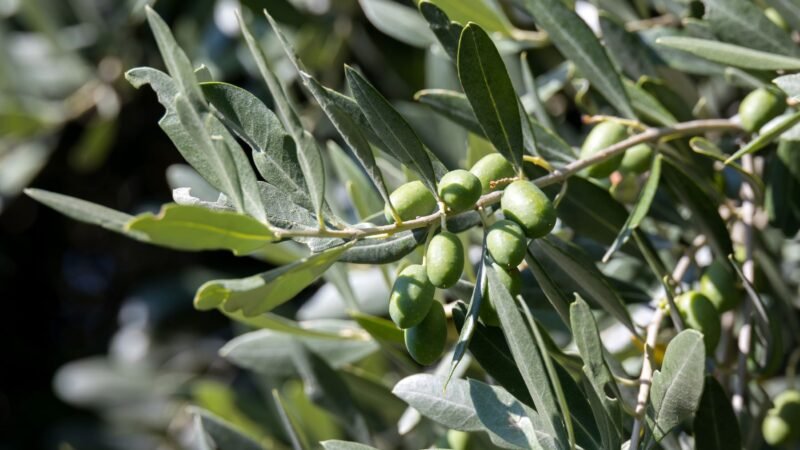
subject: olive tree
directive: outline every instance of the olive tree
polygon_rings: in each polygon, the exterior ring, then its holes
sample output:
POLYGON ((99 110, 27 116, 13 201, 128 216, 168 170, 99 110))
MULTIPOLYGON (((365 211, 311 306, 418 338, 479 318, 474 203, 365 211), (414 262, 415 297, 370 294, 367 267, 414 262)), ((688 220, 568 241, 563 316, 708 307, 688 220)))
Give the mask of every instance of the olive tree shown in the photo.
POLYGON ((158 213, 128 214, 56 193, 28 188, 27 195, 69 216, 147 243, 186 251, 223 250, 265 262, 266 271, 245 278, 208 280, 196 291, 194 307, 221 313, 248 329, 220 349, 225 360, 273 381, 270 405, 279 420, 256 426, 244 411, 193 407, 192 442, 203 449, 312 448, 320 434, 311 413, 281 392, 279 380, 300 378, 310 398, 338 429, 319 444, 328 449, 409 448, 674 448, 725 449, 800 445, 800 394, 791 388, 798 360, 798 232, 800 221, 800 113, 795 109, 800 90, 799 6, 787 1, 594 2, 577 6, 600 15, 580 17, 571 3, 554 0, 487 1, 422 0, 415 9, 386 0, 363 0, 359 3, 374 27, 409 45, 424 48, 452 89, 428 88, 415 94, 417 116, 389 101, 359 68, 344 66, 347 90, 340 92, 322 85, 295 54, 293 36, 271 19, 239 19, 242 37, 269 92, 268 104, 243 88, 213 80, 208 70, 195 68, 155 10, 147 8, 147 17, 167 69, 133 68, 125 76, 135 88, 151 87, 166 111, 158 123, 199 177, 195 185, 179 186, 158 213), (273 312, 320 281, 335 287, 343 320, 302 320, 273 312), (320 108, 307 109, 262 47, 265 41, 281 45, 301 91, 320 108), (386 296, 366 299, 355 275, 374 265, 379 269, 370 283, 386 283, 386 296), (319 142, 320 121, 333 126, 336 138, 319 142), (402 415, 389 406, 399 398, 410 407, 402 415), (258 36, 251 31, 251 21, 270 30, 258 36), (195 194, 202 188, 216 192, 211 200, 195 194))

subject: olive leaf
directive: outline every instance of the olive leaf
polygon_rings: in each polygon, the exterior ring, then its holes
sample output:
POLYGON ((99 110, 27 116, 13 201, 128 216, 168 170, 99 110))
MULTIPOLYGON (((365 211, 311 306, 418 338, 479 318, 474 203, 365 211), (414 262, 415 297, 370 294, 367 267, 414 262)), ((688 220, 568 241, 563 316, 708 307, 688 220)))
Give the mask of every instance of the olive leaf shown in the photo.
POLYGON ((351 245, 343 245, 305 258, 294 263, 246 278, 208 281, 199 288, 195 296, 194 303, 198 309, 204 310, 220 307, 229 312, 242 310, 245 316, 253 316, 267 312, 292 298, 324 273, 351 245))
POLYGON ((486 268, 489 291, 500 320, 509 347, 538 413, 544 417, 544 429, 547 434, 554 435, 558 442, 568 442, 567 429, 562 417, 561 409, 542 356, 542 349, 538 346, 523 318, 517 308, 515 300, 502 284, 498 276, 490 266, 486 268))
POLYGON ((618 235, 603 257, 603 262, 607 262, 613 253, 617 251, 629 238, 634 230, 638 228, 641 223, 646 216, 653 201, 657 190, 661 175, 662 156, 658 153, 653 159, 648 178, 641 191, 634 207, 618 235))
POLYGON ((671 340, 666 349, 661 369, 653 374, 649 405, 647 411, 647 422, 655 441, 659 442, 672 430, 681 423, 692 418, 698 407, 703 389, 705 365, 705 349, 702 334, 694 330, 684 330, 671 340))
POLYGON ((205 104, 203 95, 198 85, 197 77, 190 61, 183 50, 179 47, 166 23, 151 6, 147 5, 145 9, 148 23, 152 31, 168 72, 175 79, 177 86, 177 91, 183 94, 193 106, 197 107, 205 104))
POLYGON ((753 49, 771 53, 794 56, 799 56, 800 52, 788 33, 780 28, 764 15, 760 8, 748 0, 703 0, 705 7, 704 19, 709 24, 714 34, 721 40, 753 49))
POLYGON ((451 20, 446 13, 437 4, 424 0, 419 3, 419 10, 428 23, 431 30, 434 34, 442 47, 453 62, 457 60, 458 46, 460 36, 463 28, 461 24, 451 20))
POLYGON ((694 420, 694 434, 696 447, 711 450, 737 449, 742 448, 741 435, 737 419, 727 395, 720 383, 711 375, 705 377, 703 391, 694 420))
POLYGON ((656 44, 688 52, 712 61, 746 69, 763 70, 800 70, 800 59, 762 51, 740 46, 711 40, 677 36, 665 36, 657 39, 656 44))
POLYGON ((248 216, 226 211, 215 211, 202 207, 166 204, 157 215, 146 213, 136 216, 126 223, 124 229, 131 232, 140 233, 151 243, 181 250, 204 250, 227 249, 238 255, 245 255, 253 252, 276 239, 268 226, 248 216))
POLYGON ((586 23, 560 0, 518 0, 536 19, 537 25, 545 31, 556 47, 566 58, 570 60, 603 96, 624 116, 631 118, 635 117, 634 111, 627 96, 618 73, 600 43, 586 23))
POLYGON ((498 151, 510 161, 519 172, 522 167, 522 152, 523 146, 522 125, 519 112, 518 98, 501 57, 494 44, 484 30, 474 23, 470 23, 462 30, 459 42, 457 60, 458 73, 461 84, 482 130, 498 151))
POLYGON ((294 141, 297 157, 318 221, 322 226, 325 186, 325 175, 321 152, 318 145, 311 135, 303 127, 292 101, 268 62, 266 56, 244 20, 239 16, 240 28, 246 43, 271 94, 277 109, 278 116, 294 141))
POLYGON ((346 67, 346 75, 348 83, 353 91, 355 99, 373 130, 380 138, 393 156, 410 168, 414 169, 431 192, 438 197, 436 186, 436 176, 428 154, 422 143, 408 123, 374 87, 352 68, 346 67))
POLYGON ((244 450, 261 450, 264 448, 250 437, 239 430, 234 425, 215 415, 209 411, 196 407, 190 407, 189 412, 193 415, 194 434, 202 449, 207 450, 220 450, 228 448, 234 448, 244 450))
POLYGON ((219 351, 220 355, 235 365, 268 376, 283 377, 295 375, 296 370, 292 360, 294 351, 293 342, 298 341, 319 355, 332 367, 338 368, 362 359, 378 350, 377 342, 367 337, 350 321, 326 320, 309 322, 305 325, 324 336, 310 336, 269 329, 263 329, 242 334, 227 342, 219 351), (330 334, 345 336, 340 339, 330 339, 330 334))

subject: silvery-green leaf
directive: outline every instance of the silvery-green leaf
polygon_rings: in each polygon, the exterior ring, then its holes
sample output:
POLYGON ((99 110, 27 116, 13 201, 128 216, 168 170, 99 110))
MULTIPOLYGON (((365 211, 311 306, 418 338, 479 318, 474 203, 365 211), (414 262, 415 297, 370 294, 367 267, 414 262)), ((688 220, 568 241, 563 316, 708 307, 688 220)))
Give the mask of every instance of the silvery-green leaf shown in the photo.
POLYGON ((264 375, 282 377, 295 375, 296 373, 292 360, 293 349, 292 342, 298 340, 321 356, 327 363, 336 368, 355 362, 376 351, 379 347, 374 340, 364 337, 363 332, 351 322, 330 320, 326 321, 307 321, 303 323, 316 331, 339 334, 348 333, 355 337, 351 339, 340 339, 320 338, 290 334, 268 329, 264 329, 243 334, 227 342, 220 350, 220 355, 235 365, 264 375))
POLYGON ((39 189, 28 188, 24 191, 26 195, 47 206, 75 220, 99 226, 106 229, 128 235, 137 240, 146 240, 147 237, 136 232, 127 232, 125 226, 134 216, 83 200, 68 196, 39 189))
POLYGON ((747 47, 755 50, 784 55, 799 56, 800 52, 788 33, 779 27, 766 17, 760 8, 749 0, 703 0, 705 7, 704 20, 710 24, 712 31, 720 40, 747 47))
POLYGON ((666 349, 661 369, 654 373, 650 395, 650 402, 647 412, 647 421, 656 442, 661 441, 665 436, 682 422, 692 419, 697 409, 703 389, 705 365, 705 348, 702 334, 694 330, 684 330, 671 340, 666 349))
POLYGON ((513 34, 514 27, 503 13, 501 8, 492 0, 430 0, 430 2, 445 12, 451 20, 461 23, 475 22, 489 33, 501 33, 507 35, 513 34))
POLYGON ((214 280, 206 282, 198 289, 194 301, 195 305, 198 309, 205 310, 217 307, 223 307, 226 311, 231 312, 242 310, 245 316, 253 316, 267 312, 292 298, 322 275, 329 266, 334 263, 349 246, 343 245, 308 257, 294 263, 276 268, 266 272, 242 279, 214 280))
POLYGON ((566 6, 561 0, 523 0, 524 5, 535 19, 538 26, 548 33, 549 37, 560 52, 571 61, 599 92, 624 116, 634 118, 635 114, 622 84, 620 77, 595 35, 585 22, 573 11, 566 6))
POLYGON ((710 40, 675 36, 665 36, 657 39, 656 44, 684 51, 718 63, 749 69, 760 70, 800 70, 800 59, 752 49, 745 47, 710 40))
POLYGON ((452 61, 457 61, 458 42, 463 28, 461 24, 450 20, 446 13, 437 4, 424 0, 419 3, 419 8, 422 15, 428 22, 430 28, 438 40, 440 44, 452 61))
POLYGON ((191 406, 190 411, 193 415, 195 439, 205 445, 204 449, 213 450, 222 450, 233 448, 240 450, 263 450, 262 446, 238 429, 232 424, 206 410, 191 406))
POLYGON ((353 91, 355 99, 373 130, 377 134, 394 157, 410 168, 414 169, 432 193, 436 193, 436 176, 428 153, 414 131, 404 119, 378 91, 357 72, 350 67, 346 67, 346 74, 348 83, 353 91))
POLYGON ((325 450, 378 450, 373 447, 358 443, 338 440, 327 440, 320 443, 325 450))
POLYGON ((390 0, 358 0, 361 7, 370 23, 384 33, 399 41, 415 47, 427 47, 433 44, 436 40, 426 23, 414 9, 390 0))
POLYGON ((125 230, 144 235, 150 243, 181 250, 204 250, 227 249, 238 255, 249 254, 275 240, 274 236, 269 227, 249 216, 232 212, 211 210, 200 206, 186 206, 174 204, 163 205, 158 215, 147 213, 141 214, 128 221, 125 226, 125 230))
POLYGON ((178 91, 187 97, 192 105, 197 106, 203 105, 204 101, 202 93, 198 85, 198 81, 191 63, 183 50, 179 47, 172 34, 168 26, 158 14, 148 4, 145 8, 148 23, 156 39, 157 44, 168 72, 175 79, 178 86, 178 91))

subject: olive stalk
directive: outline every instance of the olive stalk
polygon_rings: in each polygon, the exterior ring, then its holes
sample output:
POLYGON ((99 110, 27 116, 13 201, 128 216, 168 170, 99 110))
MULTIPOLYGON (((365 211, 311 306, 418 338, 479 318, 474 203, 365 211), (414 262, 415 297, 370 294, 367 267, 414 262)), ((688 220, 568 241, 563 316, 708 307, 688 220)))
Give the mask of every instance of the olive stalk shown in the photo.
MULTIPOLYGON (((562 168, 538 178, 532 181, 540 188, 561 182, 576 174, 585 168, 613 157, 636 145, 675 137, 699 134, 710 131, 741 131, 740 125, 729 119, 705 119, 679 123, 671 126, 656 128, 649 128, 601 150, 588 157, 571 162, 562 168)), ((431 214, 402 222, 386 225, 361 228, 350 227, 342 229, 286 229, 270 227, 277 239, 297 237, 328 237, 355 240, 392 235, 403 231, 426 227, 435 222, 442 220, 443 211, 437 211, 431 214)), ((504 191, 498 190, 481 196, 476 203, 476 207, 485 207, 499 202, 504 191)))

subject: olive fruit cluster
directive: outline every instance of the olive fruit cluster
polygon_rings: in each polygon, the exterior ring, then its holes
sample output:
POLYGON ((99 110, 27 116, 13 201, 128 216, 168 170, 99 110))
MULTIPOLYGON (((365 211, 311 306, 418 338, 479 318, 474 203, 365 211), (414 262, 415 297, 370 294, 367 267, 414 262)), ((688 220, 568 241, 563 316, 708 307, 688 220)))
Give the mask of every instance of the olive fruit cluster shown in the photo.
MULTIPOLYGON (((490 154, 478 161, 470 170, 454 170, 444 175, 438 182, 438 199, 418 180, 401 185, 389 196, 394 213, 388 204, 384 210, 387 220, 392 221, 396 217, 404 221, 430 214, 436 209, 438 200, 442 203, 446 213, 458 213, 474 208, 481 195, 501 188, 508 181, 499 204, 504 218, 491 225, 486 232, 486 249, 492 260, 492 265, 504 286, 515 296, 520 292, 521 280, 517 266, 523 261, 527 247, 527 240, 542 237, 551 231, 556 221, 556 213, 548 197, 531 181, 517 179, 512 165, 500 154, 490 154)), ((430 239, 425 250, 424 264, 410 264, 400 272, 390 293, 389 312, 395 324, 404 331, 405 343, 410 355, 420 364, 432 364, 442 353, 446 343, 446 318, 442 304, 434 298, 436 288, 447 289, 456 284, 463 273, 465 258, 464 248, 458 236, 444 229, 430 239)), ((485 300, 481 309, 481 319, 492 326, 499 323, 487 291, 483 291, 485 300)))
POLYGON ((798 442, 800 442, 800 391, 796 390, 787 390, 776 397, 774 403, 774 407, 769 410, 762 423, 762 433, 765 441, 772 446, 782 446, 798 442))

